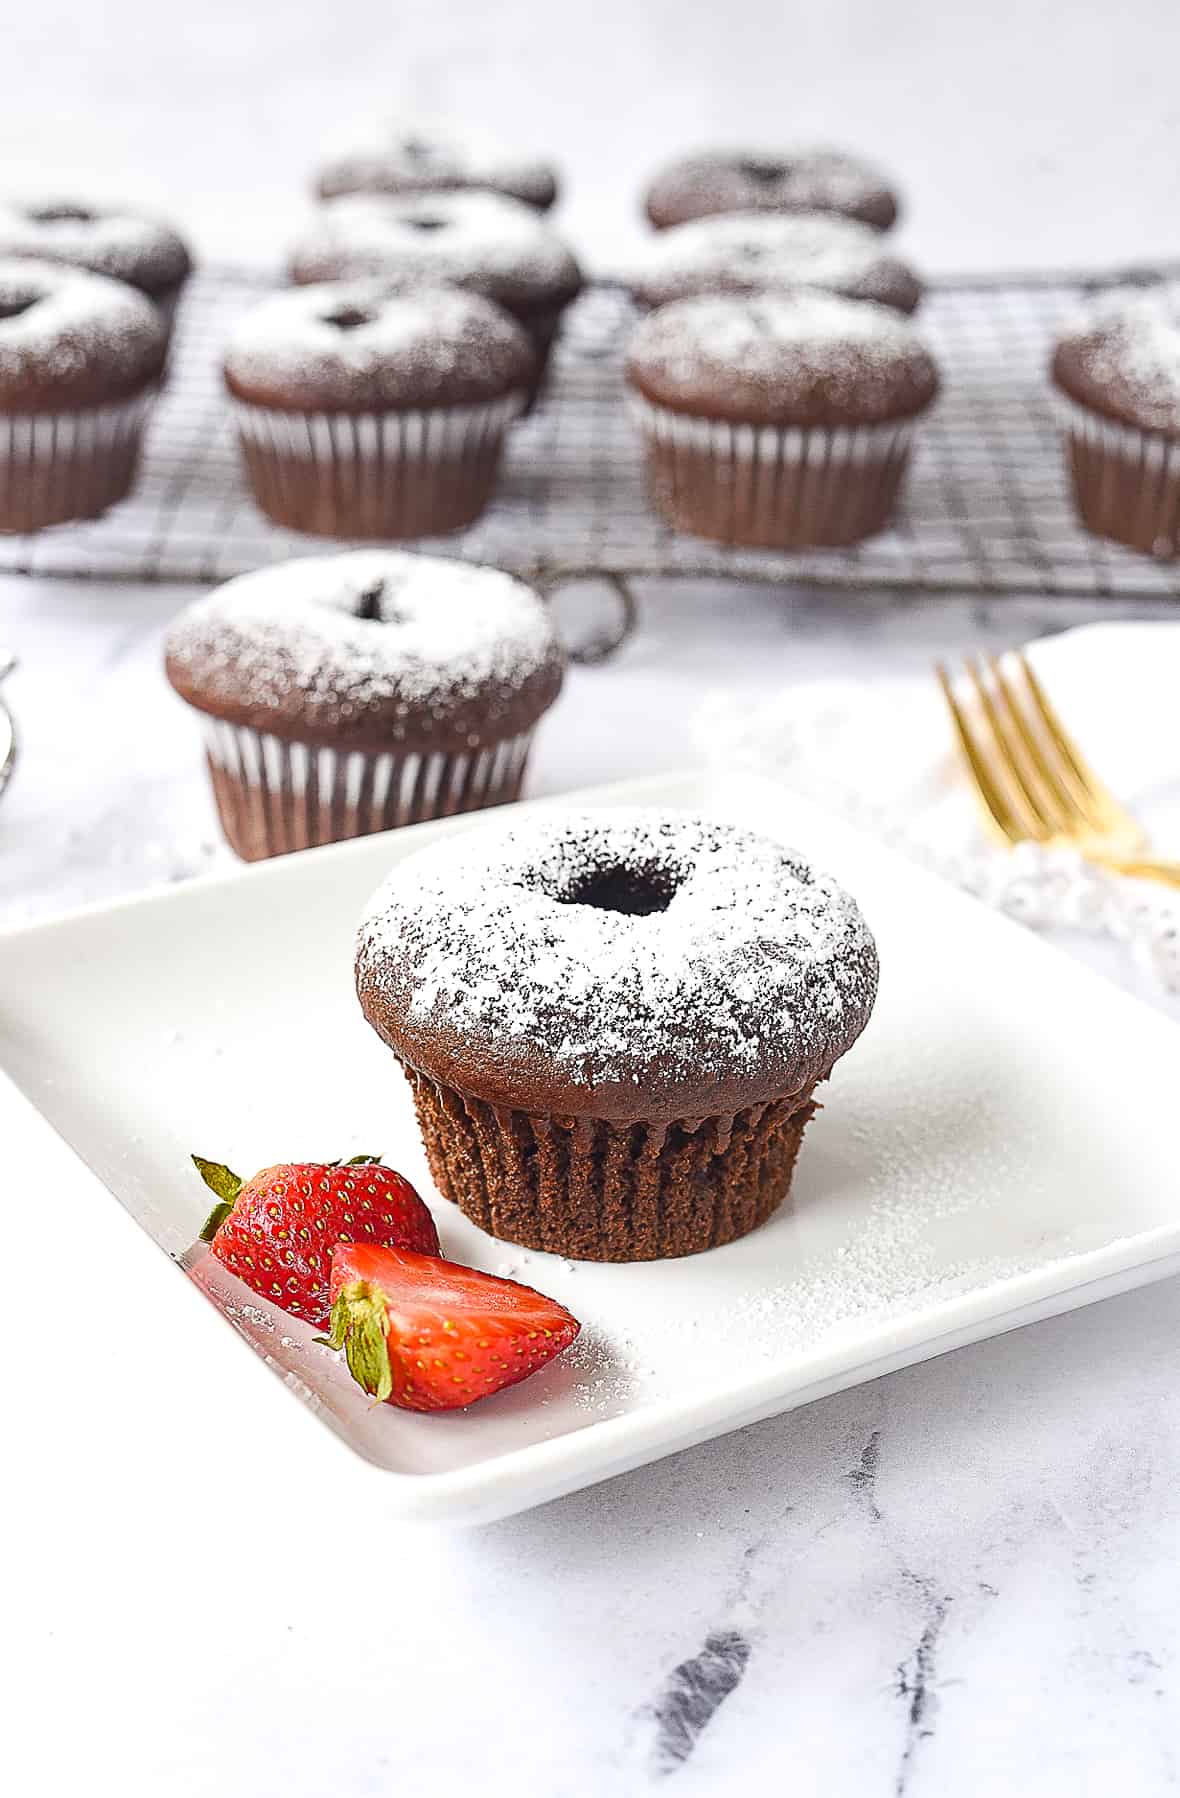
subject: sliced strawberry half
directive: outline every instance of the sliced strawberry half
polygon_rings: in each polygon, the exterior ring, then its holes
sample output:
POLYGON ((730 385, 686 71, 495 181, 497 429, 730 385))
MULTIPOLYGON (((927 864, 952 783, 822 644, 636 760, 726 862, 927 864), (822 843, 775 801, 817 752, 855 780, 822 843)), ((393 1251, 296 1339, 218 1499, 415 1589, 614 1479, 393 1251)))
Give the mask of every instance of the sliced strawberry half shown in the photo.
POLYGON ((526 1286, 438 1258, 404 1249, 341 1243, 332 1260, 330 1346, 343 1350, 353 1378, 370 1396, 413 1411, 432 1412, 461 1408, 526 1378, 568 1347, 581 1325, 563 1306, 526 1286))

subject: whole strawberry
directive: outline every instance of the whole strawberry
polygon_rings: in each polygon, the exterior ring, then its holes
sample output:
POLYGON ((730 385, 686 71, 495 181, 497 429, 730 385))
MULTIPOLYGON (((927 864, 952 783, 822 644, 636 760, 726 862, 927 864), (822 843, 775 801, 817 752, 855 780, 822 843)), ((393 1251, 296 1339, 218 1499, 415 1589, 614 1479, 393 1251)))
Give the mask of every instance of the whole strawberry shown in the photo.
POLYGON ((195 1167, 218 1199, 200 1234, 218 1260, 263 1298, 319 1327, 328 1321, 330 1311, 329 1280, 335 1246, 362 1241, 411 1249, 425 1256, 439 1255, 439 1240, 432 1216, 409 1181, 371 1156, 359 1156, 347 1163, 281 1164, 266 1168, 246 1182, 224 1165, 192 1155, 195 1167))
POLYGON ((429 1413, 461 1408, 528 1377, 567 1347, 576 1338, 581 1325, 564 1307, 528 1287, 436 1257, 367 1243, 342 1244, 333 1259, 330 1346, 344 1350, 350 1373, 369 1395, 407 1409, 429 1413))

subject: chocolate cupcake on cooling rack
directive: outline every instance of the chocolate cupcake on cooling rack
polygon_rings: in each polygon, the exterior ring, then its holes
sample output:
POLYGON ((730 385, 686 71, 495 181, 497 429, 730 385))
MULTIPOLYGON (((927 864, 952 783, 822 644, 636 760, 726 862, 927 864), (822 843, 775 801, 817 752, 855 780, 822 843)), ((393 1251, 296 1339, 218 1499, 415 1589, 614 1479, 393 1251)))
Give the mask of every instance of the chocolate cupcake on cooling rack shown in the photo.
POLYGON ((24 204, 0 200, 0 257, 26 257, 64 265, 119 280, 137 289, 157 306, 169 331, 172 327, 177 303, 192 266, 190 254, 181 237, 165 222, 128 208, 93 204, 72 199, 53 198, 24 204))
POLYGON ((437 535, 463 527, 480 515, 493 491, 507 427, 526 405, 534 375, 535 357, 524 331, 496 305, 458 289, 410 287, 374 280, 306 287, 271 297, 239 322, 225 354, 225 381, 233 397, 245 467, 257 502, 271 520, 296 530, 334 537, 392 539, 437 535))
POLYGON ((744 296, 816 287, 852 299, 870 300, 910 315, 917 308, 922 294, 921 281, 903 260, 884 251, 881 235, 864 224, 832 214, 802 213, 781 216, 768 213, 747 213, 701 219, 665 230, 648 241, 627 278, 633 298, 646 309, 687 298, 723 294, 744 296))
POLYGON ((94 518, 128 494, 135 478, 145 419, 164 369, 167 333, 157 309, 126 284, 61 266, 27 259, 0 259, 0 531, 24 532, 67 521, 94 518))
POLYGON ((1060 338, 1050 367, 1058 395, 1064 442, 1075 502, 1081 522, 1091 532, 1167 560, 1180 555, 1180 290, 1166 290, 1110 300, 1088 321, 1060 338))
POLYGON ((648 315, 634 332, 626 364, 633 410, 646 444, 649 490, 653 504, 675 528, 729 544, 780 549, 850 545, 885 527, 895 504, 908 459, 915 420, 929 407, 939 388, 935 363, 911 325, 894 310, 821 292, 801 292, 745 298, 706 297, 675 302, 648 315))
POLYGON ((203 716, 209 772, 223 831, 234 852, 248 861, 518 799, 535 728, 560 691, 564 662, 545 604, 529 587, 497 570, 403 552, 373 550, 301 559, 238 577, 185 609, 167 636, 166 669, 173 688, 203 716))
POLYGON ((520 154, 483 135, 429 122, 408 121, 350 152, 332 158, 322 166, 315 187, 320 198, 328 200, 351 194, 405 195, 474 190, 494 192, 544 213, 553 205, 558 193, 557 174, 549 162, 520 154))
POLYGON ((656 175, 645 196, 645 212, 652 225, 661 230, 707 216, 752 212, 786 213, 819 211, 841 214, 883 231, 895 224, 899 210, 898 197, 887 179, 873 165, 844 152, 821 147, 773 152, 707 152, 681 158, 656 175))
POLYGON ((376 276, 400 281, 454 285, 494 302, 515 318, 528 335, 538 360, 538 385, 564 310, 581 291, 582 277, 575 259, 559 237, 530 208, 499 195, 485 192, 451 192, 416 196, 352 196, 326 204, 291 257, 290 273, 297 284, 376 276))
POLYGON ((355 977, 365 1017, 401 1063, 410 1082, 435 1183, 480 1227, 514 1242, 587 1260, 633 1261, 688 1254, 730 1242, 766 1220, 786 1196, 816 1087, 866 1027, 877 991, 877 953, 855 901, 831 879, 773 841, 689 814, 640 808, 538 816, 509 830, 489 829, 407 859, 372 900, 359 934, 355 977))

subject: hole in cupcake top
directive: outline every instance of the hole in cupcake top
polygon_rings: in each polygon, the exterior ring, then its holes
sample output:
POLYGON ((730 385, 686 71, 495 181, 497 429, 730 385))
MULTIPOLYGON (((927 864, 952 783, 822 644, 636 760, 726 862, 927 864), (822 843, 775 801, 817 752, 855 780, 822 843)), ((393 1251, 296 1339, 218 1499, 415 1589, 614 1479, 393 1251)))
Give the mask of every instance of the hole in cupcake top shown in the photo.
POLYGON ((25 314, 44 297, 40 292, 25 292, 0 298, 0 321, 15 319, 25 314))
POLYGON ((95 223, 97 215, 91 210, 77 205, 61 204, 40 208, 30 209, 27 215, 32 222, 44 225, 70 225, 95 223))
POLYGON ((435 232, 446 228, 449 221, 443 218, 431 215, 405 215, 402 222, 410 229, 419 232, 426 233, 435 232))
POLYGON ((376 314, 361 307, 342 304, 334 310, 321 315, 321 321, 344 332, 351 331, 376 321, 376 314))
POLYGON ((666 911, 680 883, 667 869, 620 866, 591 870, 580 876, 568 892, 559 896, 558 903, 584 906, 628 916, 648 916, 666 911))
POLYGON ((780 162, 756 159, 748 159, 738 164, 741 175, 756 185, 770 186, 780 181, 786 173, 786 166, 780 162))
POLYGON ((379 577, 373 581, 358 594, 355 607, 355 615, 359 620, 388 623, 400 622, 398 616, 392 608, 384 605, 386 594, 386 582, 379 577))

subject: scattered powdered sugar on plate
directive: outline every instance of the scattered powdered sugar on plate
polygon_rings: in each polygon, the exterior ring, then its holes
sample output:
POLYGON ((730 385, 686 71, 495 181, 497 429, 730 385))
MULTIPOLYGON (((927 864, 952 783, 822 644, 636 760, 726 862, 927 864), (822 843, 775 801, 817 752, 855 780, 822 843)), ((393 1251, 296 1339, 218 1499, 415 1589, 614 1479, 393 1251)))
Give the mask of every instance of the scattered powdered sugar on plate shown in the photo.
POLYGON ((490 827, 407 858, 375 897, 360 929, 357 969, 412 1032, 442 1027, 493 1050, 498 1059, 527 1061, 540 1051, 581 1087, 614 1081, 658 1089, 679 1076, 781 1080, 783 1091, 801 1090, 823 1075, 863 1029, 876 994, 877 958, 872 936, 854 900, 835 882, 780 845, 726 824, 652 807, 541 818, 509 829, 490 827))
POLYGON ((549 613, 533 590, 501 571, 442 558, 376 549, 299 559, 240 576, 185 609, 170 632, 166 644, 170 667, 184 672, 211 704, 223 698, 240 705, 280 708, 297 693, 305 717, 350 715, 376 705, 446 711, 461 701, 511 691, 561 659, 549 613))

